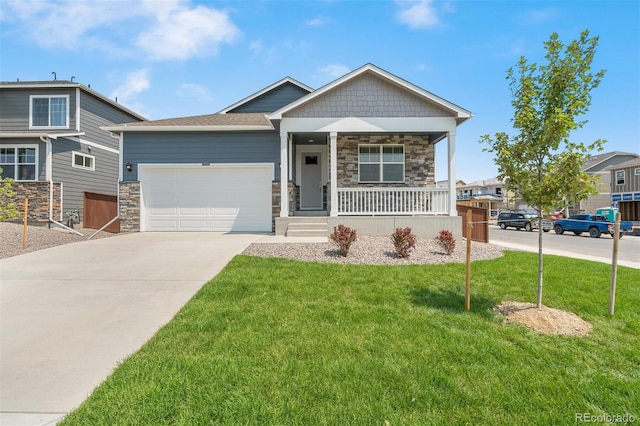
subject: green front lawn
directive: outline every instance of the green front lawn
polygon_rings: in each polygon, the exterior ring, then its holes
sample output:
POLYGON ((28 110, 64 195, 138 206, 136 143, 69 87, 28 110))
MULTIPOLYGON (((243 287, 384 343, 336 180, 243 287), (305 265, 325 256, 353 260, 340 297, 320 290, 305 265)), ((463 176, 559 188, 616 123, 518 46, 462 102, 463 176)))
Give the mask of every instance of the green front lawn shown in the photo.
POLYGON ((468 424, 574 424, 576 413, 640 416, 640 270, 619 267, 618 273, 616 315, 611 319, 607 313, 610 265, 546 255, 544 305, 571 311, 593 324, 593 331, 587 338, 540 335, 520 326, 504 324, 491 307, 503 300, 535 302, 537 254, 509 252, 502 258, 472 264, 472 312, 464 312, 465 265, 411 266, 367 266, 322 264, 238 256, 137 353, 125 360, 88 400, 66 418, 63 425, 150 424, 230 424, 263 425, 274 424, 381 425, 468 424))

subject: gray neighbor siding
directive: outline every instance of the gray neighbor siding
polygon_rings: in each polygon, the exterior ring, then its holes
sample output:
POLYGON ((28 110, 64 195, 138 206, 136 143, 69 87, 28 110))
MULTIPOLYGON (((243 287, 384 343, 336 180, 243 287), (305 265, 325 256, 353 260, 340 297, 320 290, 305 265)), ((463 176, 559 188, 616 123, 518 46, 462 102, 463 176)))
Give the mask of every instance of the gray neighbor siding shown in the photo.
POLYGON ((235 133, 225 132, 214 133, 200 132, 168 132, 164 133, 142 132, 125 132, 123 138, 123 164, 132 163, 132 172, 123 171, 123 181, 138 181, 137 164, 183 164, 214 163, 273 163, 275 171, 274 180, 280 180, 280 173, 278 165, 280 160, 280 141, 277 132, 273 131, 235 133))
MULTIPOLYGON (((26 131, 30 131, 29 126, 29 103, 30 95, 56 95, 69 96, 69 130, 75 130, 76 126, 76 93, 74 88, 51 88, 35 89, 31 88, 17 89, 2 89, 0 97, 0 130, 5 132, 26 131)), ((33 132, 42 131, 42 129, 31 129, 33 132)), ((56 129, 57 132, 62 129, 56 129)))
POLYGON ((279 109, 308 94, 308 91, 291 83, 287 83, 281 85, 258 97, 247 102, 228 112, 229 113, 260 113, 258 112, 270 113, 278 110, 279 109))

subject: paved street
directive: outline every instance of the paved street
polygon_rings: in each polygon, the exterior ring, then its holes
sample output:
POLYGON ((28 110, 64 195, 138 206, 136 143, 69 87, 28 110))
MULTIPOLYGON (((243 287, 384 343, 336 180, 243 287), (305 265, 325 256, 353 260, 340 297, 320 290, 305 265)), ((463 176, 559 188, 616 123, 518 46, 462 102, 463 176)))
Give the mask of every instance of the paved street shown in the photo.
MULTIPOLYGON (((550 254, 570 255, 581 259, 604 261, 610 263, 612 258, 613 248, 613 238, 607 235, 603 235, 599 238, 592 238, 585 234, 579 236, 569 233, 558 235, 551 231, 543 234, 543 252, 550 254)), ((538 231, 529 232, 510 229, 503 230, 496 226, 490 224, 489 228, 490 242, 497 244, 509 244, 517 248, 538 250, 538 231)), ((640 236, 625 235, 619 242, 618 264, 640 269, 640 236)))

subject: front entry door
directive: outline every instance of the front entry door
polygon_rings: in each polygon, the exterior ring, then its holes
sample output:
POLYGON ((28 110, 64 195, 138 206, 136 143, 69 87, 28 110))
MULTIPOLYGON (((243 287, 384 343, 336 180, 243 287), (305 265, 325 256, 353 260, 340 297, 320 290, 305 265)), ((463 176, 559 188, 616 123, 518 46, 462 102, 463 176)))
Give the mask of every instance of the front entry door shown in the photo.
POLYGON ((302 153, 301 179, 300 198, 300 208, 310 210, 316 209, 321 210, 323 206, 323 190, 321 176, 321 154, 319 153, 302 153))

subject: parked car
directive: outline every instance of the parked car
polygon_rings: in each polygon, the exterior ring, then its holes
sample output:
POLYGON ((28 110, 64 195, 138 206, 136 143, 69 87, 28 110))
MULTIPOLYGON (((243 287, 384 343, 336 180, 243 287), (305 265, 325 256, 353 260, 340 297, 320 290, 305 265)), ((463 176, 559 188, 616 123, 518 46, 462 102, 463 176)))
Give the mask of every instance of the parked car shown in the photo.
MULTIPOLYGON (((576 235, 580 235, 584 232, 588 232, 590 237, 595 238, 599 238, 602 233, 606 233, 613 236, 614 232, 614 223, 608 220, 607 216, 587 214, 578 214, 570 216, 568 219, 561 219, 554 222, 554 230, 556 234, 562 234, 566 231, 571 231, 576 235)), ((626 221, 620 221, 620 232, 619 236, 621 237, 626 233, 632 232, 632 222, 626 221)))
MULTIPOLYGON (((502 229, 506 229, 509 227, 513 227, 519 230, 524 228, 527 231, 531 231, 538 228, 538 218, 535 214, 524 212, 518 212, 504 211, 499 214, 497 221, 498 226, 502 229)), ((544 232, 549 232, 553 227, 552 223, 549 219, 543 218, 542 221, 542 228, 544 232)))

